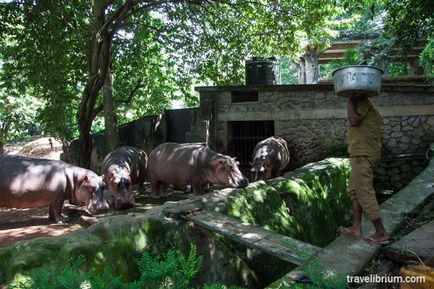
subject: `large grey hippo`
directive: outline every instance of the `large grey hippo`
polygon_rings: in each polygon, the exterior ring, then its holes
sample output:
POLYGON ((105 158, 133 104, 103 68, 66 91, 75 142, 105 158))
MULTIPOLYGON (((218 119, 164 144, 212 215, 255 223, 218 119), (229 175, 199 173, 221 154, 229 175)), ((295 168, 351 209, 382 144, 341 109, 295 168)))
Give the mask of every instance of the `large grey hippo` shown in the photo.
POLYGON ((103 196, 104 184, 101 178, 92 171, 56 160, 38 159, 18 156, 4 155, 0 155, 0 207, 21 208, 28 208, 49 206, 49 219, 57 223, 61 221, 61 212, 64 200, 70 200, 86 204, 88 210, 93 214, 102 210, 108 209, 108 205, 103 196))
POLYGON ((104 175, 104 182, 108 185, 108 189, 114 198, 115 209, 124 209, 134 206, 134 198, 131 194, 131 186, 137 184, 141 192, 146 176, 146 171, 148 158, 144 150, 135 147, 127 146, 123 146, 109 153, 104 159, 102 167, 102 171, 104 175))
POLYGON ((287 146, 287 142, 281 137, 276 137, 272 136, 258 143, 255 147, 253 152, 251 165, 252 181, 263 180, 267 180, 273 178, 278 177, 288 164, 290 159, 289 151, 287 146))
POLYGON ((248 180, 243 176, 238 167, 239 163, 233 158, 213 151, 207 147, 199 144, 191 144, 163 143, 158 146, 150 153, 147 172, 151 184, 152 194, 153 197, 165 196, 165 192, 168 185, 173 185, 176 187, 185 187, 190 184, 194 194, 202 193, 205 188, 208 184, 224 184, 233 187, 244 187, 248 185, 248 180))

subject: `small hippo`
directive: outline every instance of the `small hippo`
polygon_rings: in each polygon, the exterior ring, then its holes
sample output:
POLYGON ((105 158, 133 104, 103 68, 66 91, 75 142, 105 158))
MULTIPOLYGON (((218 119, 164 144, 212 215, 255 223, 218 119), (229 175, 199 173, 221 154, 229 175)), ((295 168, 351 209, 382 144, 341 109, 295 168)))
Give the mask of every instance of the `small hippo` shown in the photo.
POLYGON ((2 155, 0 158, 0 207, 21 208, 28 208, 49 206, 49 219, 57 223, 61 223, 61 213, 64 200, 71 200, 81 203, 85 203, 89 212, 93 214, 100 211, 108 209, 108 205, 103 196, 104 184, 100 177, 92 171, 65 163, 66 162, 56 160, 38 159, 9 155, 2 155))
POLYGON ((288 164, 290 159, 289 151, 287 146, 287 142, 282 138, 273 136, 266 139, 258 143, 255 147, 252 158, 253 162, 250 163, 252 167, 251 169, 252 177, 252 181, 263 180, 267 180, 273 178, 278 177, 288 164))
POLYGON ((176 187, 184 187, 191 184, 192 192, 196 194, 202 193, 208 184, 224 184, 233 187, 246 187, 249 181, 243 176, 238 167, 239 163, 235 159, 228 156, 217 153, 205 146, 196 144, 163 143, 156 147, 150 154, 147 172, 151 184, 152 196, 155 197, 166 196, 165 192, 168 185, 172 184, 176 187))
POLYGON ((148 158, 144 150, 135 147, 127 146, 123 146, 109 153, 104 159, 102 166, 102 171, 104 175, 103 179, 108 186, 108 188, 114 199, 115 209, 126 209, 134 206, 134 198, 131 194, 131 187, 137 183, 139 191, 143 191, 143 186, 146 176, 146 170, 148 158))

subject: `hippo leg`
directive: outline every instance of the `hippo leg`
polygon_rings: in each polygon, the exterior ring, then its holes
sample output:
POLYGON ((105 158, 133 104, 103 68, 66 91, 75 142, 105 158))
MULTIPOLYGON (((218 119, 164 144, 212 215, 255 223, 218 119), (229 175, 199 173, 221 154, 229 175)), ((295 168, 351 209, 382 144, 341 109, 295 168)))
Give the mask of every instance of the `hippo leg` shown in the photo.
POLYGON ((50 204, 49 209, 49 220, 54 222, 55 223, 62 223, 61 216, 61 212, 63 205, 63 200, 59 201, 56 201, 50 204))
POLYGON ((201 185, 201 192, 202 194, 208 192, 210 187, 209 184, 210 183, 205 183, 201 185))
POLYGON ((158 193, 160 197, 167 197, 166 189, 167 189, 168 186, 169 185, 163 182, 160 182, 158 188, 158 193))
POLYGON ((151 197, 154 198, 167 197, 166 190, 168 186, 166 183, 159 181, 155 181, 157 182, 151 182, 151 197))
POLYGON ((144 185, 142 181, 139 181, 137 189, 138 190, 137 193, 140 194, 144 192, 144 185))
POLYGON ((197 194, 202 194, 204 187, 205 184, 206 187, 206 183, 204 184, 203 183, 199 182, 193 182, 191 185, 193 194, 199 195, 197 194))
POLYGON ((159 194, 158 190, 159 182, 157 181, 152 181, 150 182, 151 188, 151 197, 153 198, 157 198, 159 197, 158 193, 159 194))
POLYGON ((280 176, 280 171, 278 170, 273 170, 271 174, 271 178, 276 178, 280 176))

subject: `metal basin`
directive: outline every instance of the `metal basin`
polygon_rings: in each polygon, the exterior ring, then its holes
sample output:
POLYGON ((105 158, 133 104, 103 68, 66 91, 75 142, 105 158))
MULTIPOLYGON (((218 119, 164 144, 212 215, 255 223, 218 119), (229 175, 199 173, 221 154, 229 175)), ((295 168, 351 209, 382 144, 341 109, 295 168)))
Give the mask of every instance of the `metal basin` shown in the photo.
POLYGON ((380 93, 381 83, 381 77, 383 73, 383 70, 377 67, 365 65, 353 65, 344 67, 334 70, 332 74, 334 78, 334 86, 335 92, 338 96, 349 97, 361 97, 365 96, 369 97, 377 95, 380 93))

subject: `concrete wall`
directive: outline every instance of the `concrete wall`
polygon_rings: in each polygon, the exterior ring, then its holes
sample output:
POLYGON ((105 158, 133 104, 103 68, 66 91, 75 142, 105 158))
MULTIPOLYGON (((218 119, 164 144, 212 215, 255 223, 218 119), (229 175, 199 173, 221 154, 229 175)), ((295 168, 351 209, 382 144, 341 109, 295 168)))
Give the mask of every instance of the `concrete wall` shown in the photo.
MULTIPOLYGON (((310 162, 314 162, 332 156, 346 156, 346 100, 335 95, 332 84, 320 84, 316 85, 298 85, 202 87, 195 88, 200 94, 202 118, 209 121, 210 126, 208 144, 219 152, 227 152, 231 136, 229 123, 233 121, 274 120, 275 135, 281 136, 287 140, 292 158, 289 169, 295 168, 310 162), (231 99, 233 91, 258 91, 258 102, 232 103, 231 99)), ((381 95, 372 98, 373 103, 377 106, 383 118, 383 160, 379 167, 377 174, 378 179, 388 187, 399 188, 413 177, 427 164, 423 156, 429 146, 434 140, 434 87, 426 85, 409 86, 403 85, 383 85, 381 95)))

